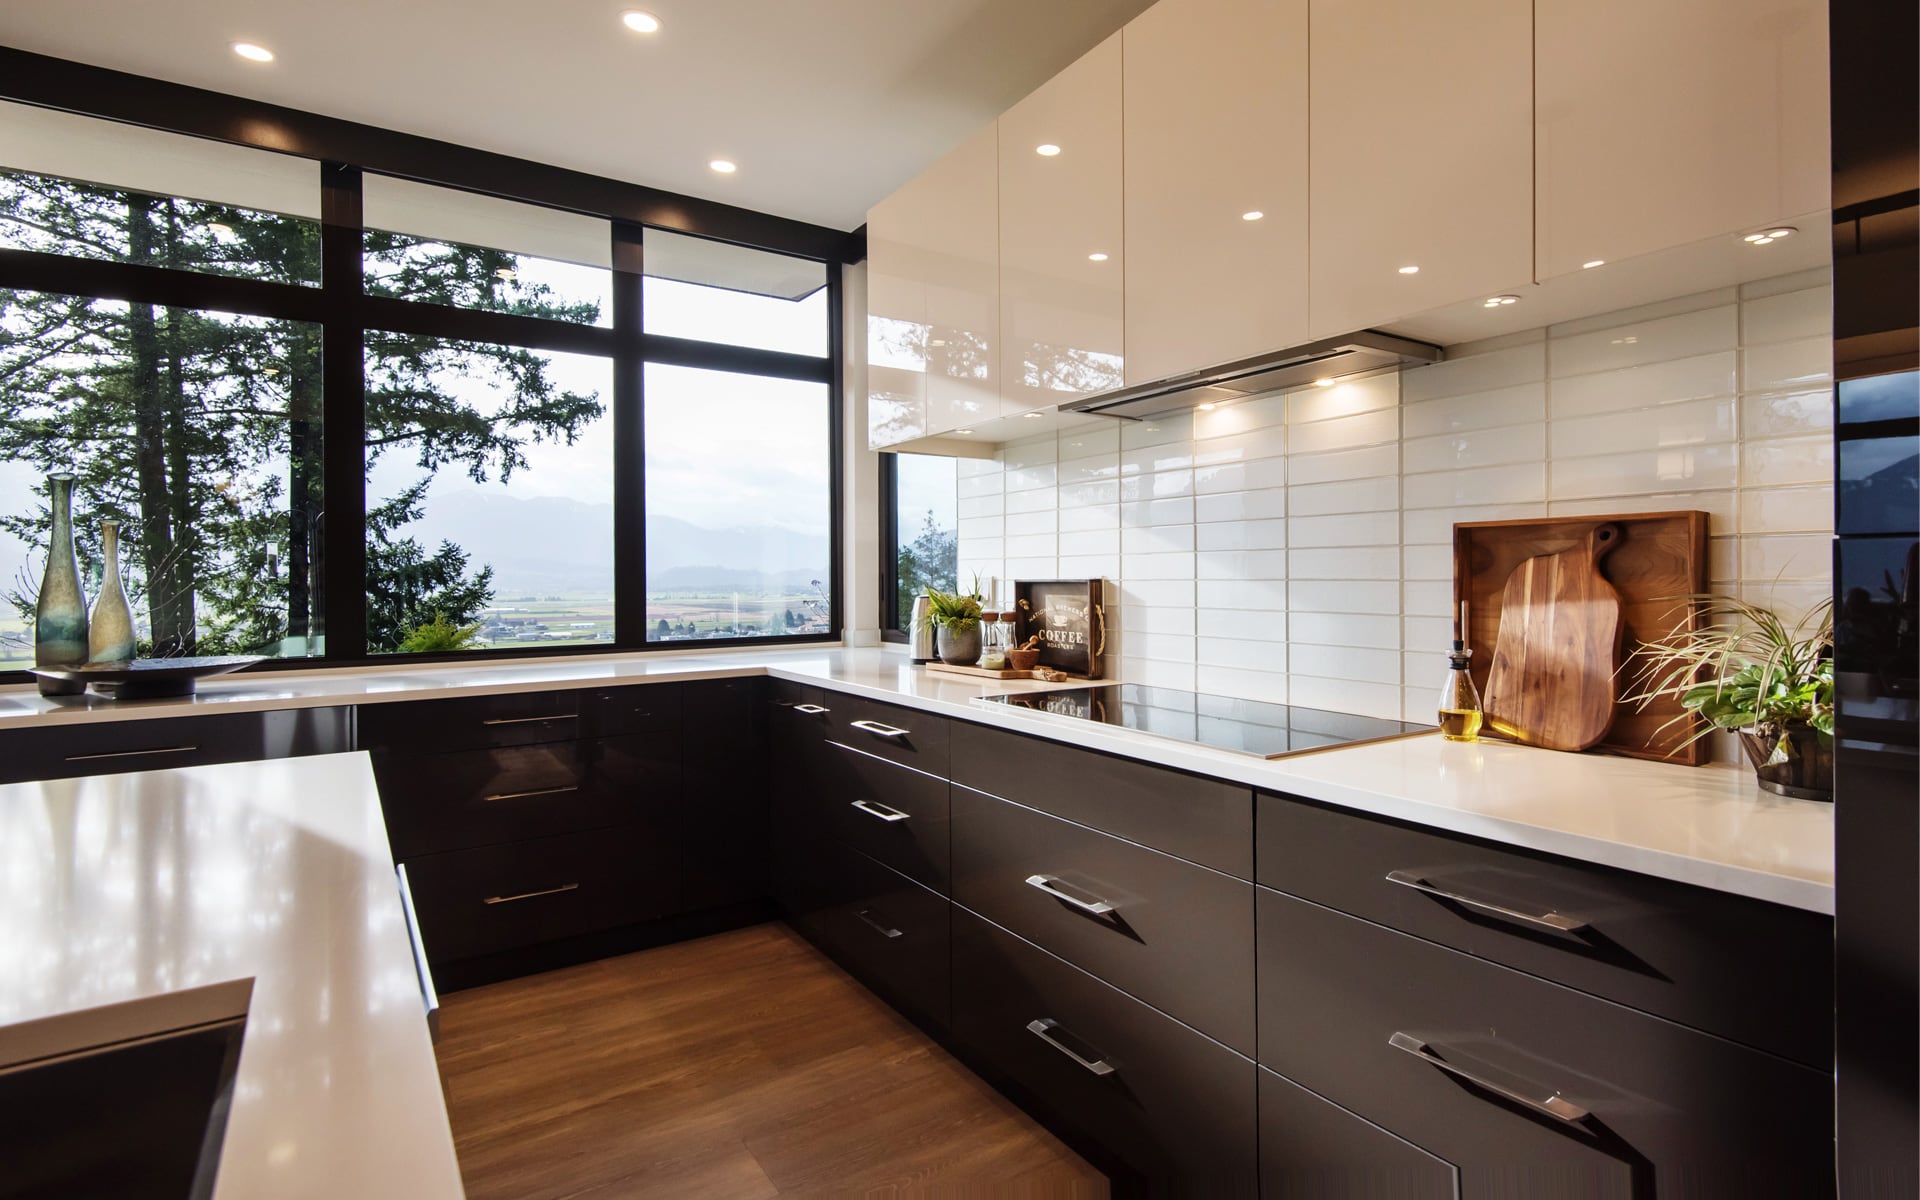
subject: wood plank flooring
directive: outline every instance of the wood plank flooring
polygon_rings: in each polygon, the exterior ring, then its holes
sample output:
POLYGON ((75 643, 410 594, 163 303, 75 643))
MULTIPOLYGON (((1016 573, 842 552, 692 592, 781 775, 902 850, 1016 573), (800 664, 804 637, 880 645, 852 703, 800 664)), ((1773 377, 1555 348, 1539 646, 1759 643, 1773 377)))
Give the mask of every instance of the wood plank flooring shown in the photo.
POLYGON ((1038 1200, 1090 1200, 1108 1195, 1104 1178, 782 924, 770 924, 448 995, 443 1002, 438 1058, 463 1175, 470 1200, 604 1200, 657 1197, 738 1200, 838 1196, 884 1200, 989 1194, 1038 1200))

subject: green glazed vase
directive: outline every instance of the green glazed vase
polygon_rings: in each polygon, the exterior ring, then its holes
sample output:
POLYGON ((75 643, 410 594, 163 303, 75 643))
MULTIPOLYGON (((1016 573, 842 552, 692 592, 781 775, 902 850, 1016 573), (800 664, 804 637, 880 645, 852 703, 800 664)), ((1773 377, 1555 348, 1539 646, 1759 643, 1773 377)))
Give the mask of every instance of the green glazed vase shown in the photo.
MULTIPOLYGON (((89 651, 87 609, 73 548, 71 518, 72 474, 58 473, 49 477, 49 496, 52 515, 46 567, 35 610, 35 666, 73 666, 86 663, 89 651)), ((85 684, 40 679, 40 694, 52 696, 81 694, 85 684)))
POLYGON ((131 661, 135 653, 135 635, 132 611, 124 588, 119 558, 119 522, 110 519, 101 521, 104 569, 101 591, 95 600, 88 626, 89 663, 123 665, 131 661))

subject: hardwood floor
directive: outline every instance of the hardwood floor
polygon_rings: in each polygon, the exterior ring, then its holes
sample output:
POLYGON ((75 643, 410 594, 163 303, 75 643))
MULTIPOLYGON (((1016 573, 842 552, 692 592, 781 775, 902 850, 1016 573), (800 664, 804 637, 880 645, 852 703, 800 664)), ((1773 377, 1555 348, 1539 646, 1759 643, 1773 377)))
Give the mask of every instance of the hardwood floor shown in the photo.
POLYGON ((1104 1178, 782 924, 770 924, 457 993, 444 998, 438 1057, 462 1171, 470 1200, 612 1200, 617 1197, 746 1200, 825 1195, 903 1200, 913 1197, 985 1195, 1073 1200, 1107 1196, 1104 1178))

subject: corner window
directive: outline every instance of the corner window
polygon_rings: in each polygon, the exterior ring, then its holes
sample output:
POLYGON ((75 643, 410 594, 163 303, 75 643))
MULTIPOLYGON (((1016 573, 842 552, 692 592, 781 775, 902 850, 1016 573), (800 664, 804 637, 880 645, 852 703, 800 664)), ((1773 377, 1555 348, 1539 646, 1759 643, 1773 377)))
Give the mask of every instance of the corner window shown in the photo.
POLYGON ((912 454, 883 455, 888 467, 883 505, 889 514, 889 528, 884 532, 886 629, 903 633, 911 616, 914 599, 929 587, 950 592, 957 586, 958 530, 957 471, 958 459, 912 454))

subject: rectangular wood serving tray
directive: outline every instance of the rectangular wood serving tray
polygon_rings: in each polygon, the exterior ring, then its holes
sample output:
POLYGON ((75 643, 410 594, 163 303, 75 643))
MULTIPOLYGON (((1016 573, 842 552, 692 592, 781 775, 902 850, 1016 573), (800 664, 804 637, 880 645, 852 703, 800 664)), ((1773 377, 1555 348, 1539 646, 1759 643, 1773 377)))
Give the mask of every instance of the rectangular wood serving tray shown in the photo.
POLYGON ((1043 668, 1024 670, 1007 669, 995 670, 973 666, 950 664, 937 661, 931 661, 925 664, 926 670, 934 673, 981 678, 1002 679, 1047 679, 1051 676, 1057 676, 1062 673, 1043 668))
POLYGON ((1104 580, 1096 579, 1063 580, 1015 580, 1012 588, 1018 619, 1015 632, 1015 645, 1022 645, 1039 630, 1039 665, 1091 680, 1101 678, 1106 636, 1106 620, 1103 606, 1104 580))
MULTIPOLYGON (((1666 635, 1685 610, 1676 597, 1706 592, 1709 588, 1708 513, 1701 511, 1664 512, 1464 523, 1454 525, 1454 606, 1467 602, 1472 676, 1484 695, 1500 623, 1501 600, 1508 575, 1529 557, 1560 552, 1582 544, 1597 525, 1620 524, 1625 537, 1601 563, 1601 572, 1620 594, 1624 629, 1622 661, 1643 641, 1666 635)), ((1628 757, 1701 766, 1711 758, 1709 738, 1675 751, 1698 728, 1694 717, 1660 728, 1685 712, 1674 699, 1664 699, 1643 709, 1634 703, 1616 703, 1613 726, 1593 751, 1628 757)), ((1634 684, 1633 665, 1618 675, 1617 692, 1626 693, 1634 684)))

